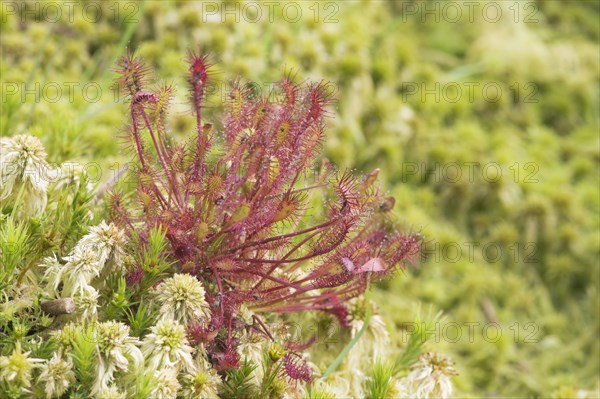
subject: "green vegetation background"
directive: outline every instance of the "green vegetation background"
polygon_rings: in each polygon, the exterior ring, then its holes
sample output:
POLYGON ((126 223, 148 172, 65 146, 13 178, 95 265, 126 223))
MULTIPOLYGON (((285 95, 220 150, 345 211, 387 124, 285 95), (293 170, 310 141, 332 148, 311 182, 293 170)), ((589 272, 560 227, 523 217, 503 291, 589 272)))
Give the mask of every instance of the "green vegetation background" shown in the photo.
MULTIPOLYGON (((449 8, 444 2, 360 1, 326 2, 300 1, 301 16, 277 1, 272 11, 264 4, 181 1, 107 2, 80 3, 56 17, 48 2, 26 2, 0 8, 2 96, 0 135, 11 135, 28 131, 42 138, 52 163, 75 160, 92 165, 88 171, 106 182, 126 160, 118 140, 125 110, 112 87, 112 63, 128 45, 152 65, 161 79, 179 84, 180 92, 172 118, 173 134, 182 136, 193 131, 193 120, 185 102, 185 50, 196 47, 213 54, 217 80, 224 83, 238 76, 258 84, 264 94, 284 70, 295 69, 299 79, 330 79, 337 99, 324 153, 336 164, 365 173, 380 167, 386 189, 397 198, 395 211, 406 227, 422 231, 429 239, 425 257, 417 268, 381 285, 373 292, 397 348, 405 344, 418 305, 445 312, 445 319, 432 334, 430 348, 451 354, 457 363, 459 396, 528 396, 569 395, 571 388, 598 390, 599 365, 599 192, 599 1, 492 2, 449 8), (226 8, 238 12, 220 14, 226 8)), ((223 85, 211 97, 212 111, 218 112, 223 85)))

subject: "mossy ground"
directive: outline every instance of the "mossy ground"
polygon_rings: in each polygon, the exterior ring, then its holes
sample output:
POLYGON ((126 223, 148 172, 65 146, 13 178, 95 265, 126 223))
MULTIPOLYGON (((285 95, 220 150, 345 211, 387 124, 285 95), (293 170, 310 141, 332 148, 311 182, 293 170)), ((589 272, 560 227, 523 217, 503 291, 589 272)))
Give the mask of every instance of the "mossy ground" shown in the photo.
MULTIPOLYGON (((183 135, 193 131, 193 117, 185 104, 184 53, 190 47, 209 51, 218 65, 217 81, 224 83, 238 76, 260 84, 257 89, 266 92, 286 68, 293 68, 300 79, 329 79, 338 99, 325 147, 326 155, 341 167, 351 167, 366 173, 378 166, 390 193, 396 197, 396 212, 406 226, 420 229, 430 240, 419 267, 380 285, 373 293, 398 349, 405 343, 418 306, 444 311, 445 318, 432 333, 431 347, 454 356, 460 374, 456 379, 458 396, 533 396, 564 395, 570 388, 597 390, 599 369, 599 213, 598 178, 599 78, 598 45, 600 8, 597 1, 494 2, 501 15, 498 19, 485 3, 470 7, 456 1, 461 17, 442 3, 368 2, 298 2, 299 17, 291 9, 260 7, 262 21, 248 4, 184 1, 108 2, 93 10, 77 5, 71 10, 61 6, 59 19, 41 2, 26 2, 0 9, 2 95, 1 136, 29 131, 42 139, 52 162, 79 160, 104 183, 128 160, 118 139, 125 109, 112 85, 112 61, 129 45, 155 68, 161 79, 179 84, 178 114, 172 117, 173 133, 183 135), (234 12, 222 16, 226 6, 234 12)), ((210 101, 218 111, 226 86, 217 85, 210 101)))

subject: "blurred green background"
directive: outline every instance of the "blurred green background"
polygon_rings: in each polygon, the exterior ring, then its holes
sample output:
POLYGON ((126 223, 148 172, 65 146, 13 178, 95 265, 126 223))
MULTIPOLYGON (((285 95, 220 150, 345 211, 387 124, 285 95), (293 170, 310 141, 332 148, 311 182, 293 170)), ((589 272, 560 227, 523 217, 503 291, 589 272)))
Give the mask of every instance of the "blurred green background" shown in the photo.
POLYGON ((396 214, 405 226, 424 233, 429 241, 419 266, 378 286, 374 293, 396 346, 404 345, 418 306, 444 311, 445 318, 433 332, 430 348, 450 354, 457 362, 457 397, 573 397, 578 390, 587 390, 597 398, 599 379, 599 144, 599 58, 600 10, 599 1, 497 1, 483 2, 341 1, 241 2, 191 1, 111 1, 78 3, 55 1, 2 2, 0 6, 2 99, 0 135, 29 132, 42 138, 52 162, 75 160, 91 165, 88 171, 103 183, 126 161, 117 137, 123 124, 125 108, 112 84, 114 60, 129 47, 151 64, 161 80, 177 84, 180 89, 171 120, 174 136, 184 136, 193 131, 193 119, 185 100, 185 50, 194 48, 211 53, 217 71, 207 119, 218 110, 228 81, 240 76, 265 94, 284 71, 294 69, 299 79, 329 80, 336 99, 324 152, 335 164, 364 173, 380 167, 385 189, 396 198, 396 214))

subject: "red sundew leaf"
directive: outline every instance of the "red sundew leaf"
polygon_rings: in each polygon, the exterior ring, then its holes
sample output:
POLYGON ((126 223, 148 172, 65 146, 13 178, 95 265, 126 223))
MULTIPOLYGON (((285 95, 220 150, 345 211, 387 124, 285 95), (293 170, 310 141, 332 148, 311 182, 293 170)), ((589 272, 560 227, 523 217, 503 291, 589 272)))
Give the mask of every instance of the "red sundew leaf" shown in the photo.
POLYGON ((306 382, 310 382, 312 378, 312 372, 306 361, 297 354, 293 352, 288 352, 283 359, 284 369, 286 374, 290 379, 295 380, 300 380, 306 382))
POLYGON ((323 277, 320 277, 311 282, 313 289, 328 288, 334 288, 342 285, 352 280, 353 274, 347 272, 343 272, 343 273, 331 275, 323 277))
POLYGON ((132 99, 132 103, 137 104, 150 104, 155 103, 158 101, 158 97, 153 93, 144 91, 141 91, 134 94, 132 99))
POLYGON ((217 353, 213 355, 217 362, 215 366, 217 371, 222 371, 234 368, 239 368, 240 357, 238 353, 234 350, 228 348, 225 353, 217 353))
POLYGON ((311 246, 311 254, 314 256, 327 254, 327 253, 331 252, 340 246, 346 238, 349 231, 349 225, 342 221, 331 226, 321 232, 317 240, 314 241, 311 246))
POLYGON ((116 67, 114 70, 119 76, 116 80, 116 82, 121 91, 127 95, 132 96, 141 91, 147 84, 149 79, 148 77, 150 69, 142 62, 141 58, 132 56, 134 55, 127 49, 127 53, 118 60, 116 67))
POLYGON ((213 317, 208 325, 204 324, 206 323, 193 322, 186 327, 188 336, 191 342, 198 344, 205 344, 213 341, 216 337, 223 323, 222 318, 218 315, 213 314, 213 317))
POLYGON ((209 55, 201 55, 193 51, 188 51, 189 75, 189 83, 192 85, 197 85, 199 84, 206 85, 207 81, 209 77, 209 70, 215 64, 209 63, 209 55))
POLYGON ((126 280, 127 286, 132 286, 138 284, 142 279, 144 274, 144 270, 139 267, 137 267, 129 273, 125 278, 126 280))
POLYGON ((294 82, 296 74, 294 71, 290 70, 282 79, 279 85, 283 92, 285 104, 289 107, 292 107, 296 104, 300 87, 296 84, 294 82))

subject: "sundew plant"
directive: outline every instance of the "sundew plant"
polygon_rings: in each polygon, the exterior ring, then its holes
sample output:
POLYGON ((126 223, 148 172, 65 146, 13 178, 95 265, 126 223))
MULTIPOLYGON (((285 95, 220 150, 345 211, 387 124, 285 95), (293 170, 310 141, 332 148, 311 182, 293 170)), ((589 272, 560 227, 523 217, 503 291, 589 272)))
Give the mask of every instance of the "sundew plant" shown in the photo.
POLYGON ((343 395, 378 397, 449 397, 452 391, 453 362, 442 354, 422 351, 427 336, 416 333, 396 358, 387 354, 388 332, 369 295, 369 285, 394 275, 417 261, 423 241, 421 234, 403 232, 393 218, 394 197, 385 196, 377 180, 378 170, 362 176, 338 169, 319 155, 333 98, 324 82, 296 82, 293 73, 286 73, 273 91, 261 97, 239 79, 231 83, 220 119, 210 120, 202 114, 212 76, 208 57, 192 51, 187 56, 188 95, 196 125, 192 134, 180 143, 173 138, 169 118, 174 86, 154 81, 151 70, 141 60, 128 52, 115 63, 116 82, 125 97, 127 112, 120 138, 131 158, 127 178, 94 188, 80 169, 50 165, 41 141, 27 133, 1 139, 0 184, 2 212, 0 339, 0 386, 3 397, 192 398, 219 397, 229 398, 332 397, 343 395), (322 325, 330 332, 341 331, 328 346, 339 353, 324 363, 314 348, 323 344, 322 325))

